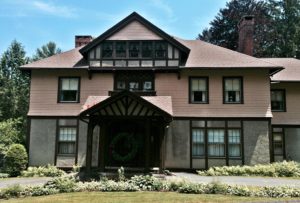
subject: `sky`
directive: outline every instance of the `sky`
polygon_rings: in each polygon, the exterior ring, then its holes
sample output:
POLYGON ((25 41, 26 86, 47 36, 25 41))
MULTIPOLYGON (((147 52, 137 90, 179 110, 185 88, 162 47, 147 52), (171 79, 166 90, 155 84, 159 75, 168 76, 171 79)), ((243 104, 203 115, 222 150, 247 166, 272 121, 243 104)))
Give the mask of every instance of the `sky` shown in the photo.
POLYGON ((14 39, 22 43, 28 56, 32 56, 36 49, 52 40, 64 51, 74 48, 74 35, 91 35, 95 38, 124 18, 135 11, 166 32, 171 35, 186 39, 195 39, 204 28, 209 27, 209 22, 213 20, 220 8, 224 8, 228 0, 0 0, 0 54, 2 54, 14 39))

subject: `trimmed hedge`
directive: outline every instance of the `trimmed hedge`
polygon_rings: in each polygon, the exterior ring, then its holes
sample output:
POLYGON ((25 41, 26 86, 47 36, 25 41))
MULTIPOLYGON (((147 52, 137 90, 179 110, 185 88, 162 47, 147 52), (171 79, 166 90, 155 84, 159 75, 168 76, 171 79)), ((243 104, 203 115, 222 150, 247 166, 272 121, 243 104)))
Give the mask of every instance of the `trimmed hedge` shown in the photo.
POLYGON ((288 162, 286 161, 264 165, 244 166, 229 166, 217 167, 213 167, 206 171, 197 171, 198 174, 204 176, 259 176, 280 177, 300 177, 300 164, 296 162, 292 161, 288 162))

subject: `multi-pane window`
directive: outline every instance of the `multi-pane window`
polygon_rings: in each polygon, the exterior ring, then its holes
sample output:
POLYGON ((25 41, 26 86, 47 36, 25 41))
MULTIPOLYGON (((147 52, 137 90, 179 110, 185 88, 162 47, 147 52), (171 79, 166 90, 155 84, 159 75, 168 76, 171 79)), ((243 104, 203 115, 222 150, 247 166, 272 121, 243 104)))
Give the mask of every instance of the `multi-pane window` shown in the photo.
POLYGON ((209 129, 208 132, 208 155, 211 156, 221 157, 225 156, 225 130, 221 129, 209 129))
POLYGON ((155 42, 155 58, 166 58, 167 52, 167 44, 164 42, 155 42))
POLYGON ((271 107, 272 111, 285 111, 285 91, 283 90, 271 90, 271 107))
POLYGON ((136 72, 126 73, 120 72, 115 74, 115 90, 121 90, 140 91, 150 91, 154 90, 154 74, 151 72, 136 72))
POLYGON ((76 127, 61 127, 59 128, 58 145, 58 154, 75 154, 76 150, 76 139, 77 131, 76 127))
POLYGON ((190 81, 190 102, 193 103, 208 103, 208 79, 206 78, 191 78, 190 81))
POLYGON ((140 43, 138 42, 130 42, 129 45, 129 57, 132 58, 137 58, 139 57, 140 47, 140 43))
POLYGON ((126 42, 116 42, 116 57, 121 58, 125 58, 126 56, 126 42))
POLYGON ((144 41, 146 42, 142 42, 142 57, 145 58, 151 58, 152 56, 153 47, 153 43, 150 41, 151 42, 144 41))
POLYGON ((107 42, 109 41, 105 42, 102 44, 102 57, 105 58, 111 58, 113 55, 113 43, 111 42, 107 42))
POLYGON ((192 129, 192 156, 204 156, 205 152, 205 143, 204 141, 205 133, 204 129, 192 129))
POLYGON ((60 78, 59 81, 59 96, 58 101, 61 102, 79 102, 79 78, 60 78))
POLYGON ((230 129, 226 132, 228 132, 228 151, 229 157, 240 157, 241 155, 241 131, 238 129, 230 129))
POLYGON ((243 98, 242 85, 242 78, 224 78, 224 103, 242 103, 243 98))

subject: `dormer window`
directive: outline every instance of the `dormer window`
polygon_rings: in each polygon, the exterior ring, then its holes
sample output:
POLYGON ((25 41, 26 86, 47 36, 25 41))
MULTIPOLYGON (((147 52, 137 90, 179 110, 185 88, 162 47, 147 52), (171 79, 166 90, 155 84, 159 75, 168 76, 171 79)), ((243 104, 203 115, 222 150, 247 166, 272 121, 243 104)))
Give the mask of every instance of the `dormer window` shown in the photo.
POLYGON ((139 57, 140 47, 140 43, 138 42, 130 42, 129 45, 129 57, 132 58, 137 58, 139 57))
POLYGON ((110 42, 107 41, 103 43, 102 48, 102 57, 105 58, 111 58, 113 55, 113 44, 114 43, 110 42))
POLYGON ((166 58, 167 47, 165 42, 156 42, 155 45, 155 58, 166 58))
POLYGON ((116 57, 121 58, 125 58, 126 56, 126 42, 116 42, 116 57))

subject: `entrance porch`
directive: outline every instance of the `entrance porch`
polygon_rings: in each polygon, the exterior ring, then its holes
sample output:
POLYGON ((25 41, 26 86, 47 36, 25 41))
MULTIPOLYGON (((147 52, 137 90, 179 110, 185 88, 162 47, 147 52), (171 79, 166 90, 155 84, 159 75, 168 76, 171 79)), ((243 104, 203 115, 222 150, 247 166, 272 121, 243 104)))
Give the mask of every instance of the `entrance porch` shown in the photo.
POLYGON ((83 110, 80 114, 80 119, 88 124, 86 160, 86 171, 89 175, 92 165, 92 160, 93 146, 98 145, 98 163, 97 168, 102 172, 114 168, 118 168, 122 166, 126 168, 137 169, 144 171, 148 171, 154 167, 158 167, 160 171, 164 169, 165 145, 165 129, 172 120, 172 106, 171 97, 165 96, 149 96, 141 97, 132 92, 124 91, 110 97, 96 96, 89 97, 86 102, 83 110), (99 143, 94 143, 93 138, 94 130, 97 125, 100 129, 99 136, 99 143))

